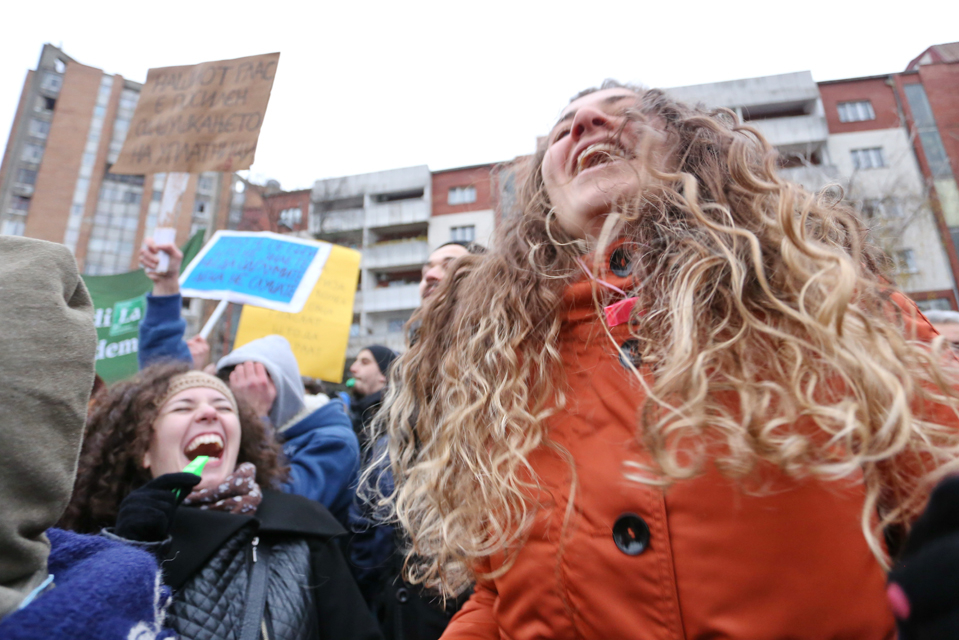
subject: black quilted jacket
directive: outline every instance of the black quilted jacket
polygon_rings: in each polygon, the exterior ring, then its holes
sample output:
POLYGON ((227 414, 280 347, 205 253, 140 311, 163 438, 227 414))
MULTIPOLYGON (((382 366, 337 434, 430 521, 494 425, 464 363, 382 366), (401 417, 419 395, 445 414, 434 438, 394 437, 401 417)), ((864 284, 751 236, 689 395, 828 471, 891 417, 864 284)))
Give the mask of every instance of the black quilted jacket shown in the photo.
POLYGON ((321 504, 298 496, 264 490, 264 496, 255 517, 182 507, 178 511, 171 530, 172 542, 166 552, 162 566, 167 583, 175 592, 167 623, 185 640, 238 640, 243 619, 246 591, 251 568, 254 539, 259 547, 269 546, 271 556, 266 608, 261 631, 267 640, 345 639, 371 640, 380 638, 377 626, 351 576, 335 538, 344 532, 341 526, 321 504))

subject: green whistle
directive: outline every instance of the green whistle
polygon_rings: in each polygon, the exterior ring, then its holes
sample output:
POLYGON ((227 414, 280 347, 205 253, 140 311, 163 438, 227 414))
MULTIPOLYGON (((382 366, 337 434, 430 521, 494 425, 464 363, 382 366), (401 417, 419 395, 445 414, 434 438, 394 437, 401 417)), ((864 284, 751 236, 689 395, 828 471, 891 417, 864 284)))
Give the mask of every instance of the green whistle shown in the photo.
MULTIPOLYGON (((198 476, 202 476, 203 470, 210 458, 209 456, 201 455, 192 460, 183 470, 184 473, 191 473, 198 476)), ((180 497, 181 489, 175 489, 174 492, 177 499, 180 497)))

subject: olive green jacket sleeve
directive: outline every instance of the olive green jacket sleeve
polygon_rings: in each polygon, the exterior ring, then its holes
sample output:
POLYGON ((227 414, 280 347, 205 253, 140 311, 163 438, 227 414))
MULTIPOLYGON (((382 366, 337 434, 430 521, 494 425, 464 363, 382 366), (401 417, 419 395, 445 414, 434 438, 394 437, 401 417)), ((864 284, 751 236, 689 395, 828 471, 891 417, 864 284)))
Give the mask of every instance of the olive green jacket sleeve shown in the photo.
POLYGON ((0 236, 0 618, 16 609, 22 599, 46 578, 49 543, 43 532, 59 519, 69 500, 73 486, 89 396, 93 384, 96 337, 91 299, 78 273, 75 259, 64 245, 24 238, 0 236))

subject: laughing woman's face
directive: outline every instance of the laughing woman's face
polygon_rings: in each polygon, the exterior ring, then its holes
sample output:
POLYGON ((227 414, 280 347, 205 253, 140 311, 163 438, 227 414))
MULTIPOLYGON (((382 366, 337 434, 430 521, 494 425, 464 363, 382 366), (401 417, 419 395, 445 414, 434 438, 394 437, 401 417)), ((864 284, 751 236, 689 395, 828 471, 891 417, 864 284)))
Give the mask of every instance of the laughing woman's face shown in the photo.
POLYGON ((556 220, 566 232, 577 238, 596 237, 602 227, 604 217, 616 202, 637 195, 640 189, 637 152, 644 126, 626 114, 637 106, 639 95, 627 89, 616 88, 593 92, 576 100, 568 105, 549 135, 547 151, 543 160, 542 173, 548 195, 555 211, 556 220))
POLYGON ((216 389, 203 387, 195 387, 179 392, 164 403, 154 424, 150 445, 143 462, 144 467, 149 469, 154 478, 164 474, 179 472, 192 460, 200 455, 209 455, 210 459, 204 469, 201 482, 194 490, 214 487, 223 482, 235 469, 240 446, 241 432, 239 418, 229 399, 216 389))

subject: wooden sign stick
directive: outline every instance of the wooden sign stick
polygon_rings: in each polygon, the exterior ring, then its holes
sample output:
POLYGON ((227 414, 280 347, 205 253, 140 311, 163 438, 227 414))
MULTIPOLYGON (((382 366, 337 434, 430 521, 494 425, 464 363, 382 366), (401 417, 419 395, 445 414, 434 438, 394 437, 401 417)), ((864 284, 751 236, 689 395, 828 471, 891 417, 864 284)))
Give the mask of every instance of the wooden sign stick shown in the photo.
MULTIPOLYGON (((158 244, 170 244, 175 243, 176 233, 176 224, 182 205, 190 174, 182 172, 169 172, 166 176, 165 184, 153 237, 154 241, 158 244)), ((159 254, 159 263, 155 272, 166 273, 169 268, 169 255, 161 250, 159 254)))

